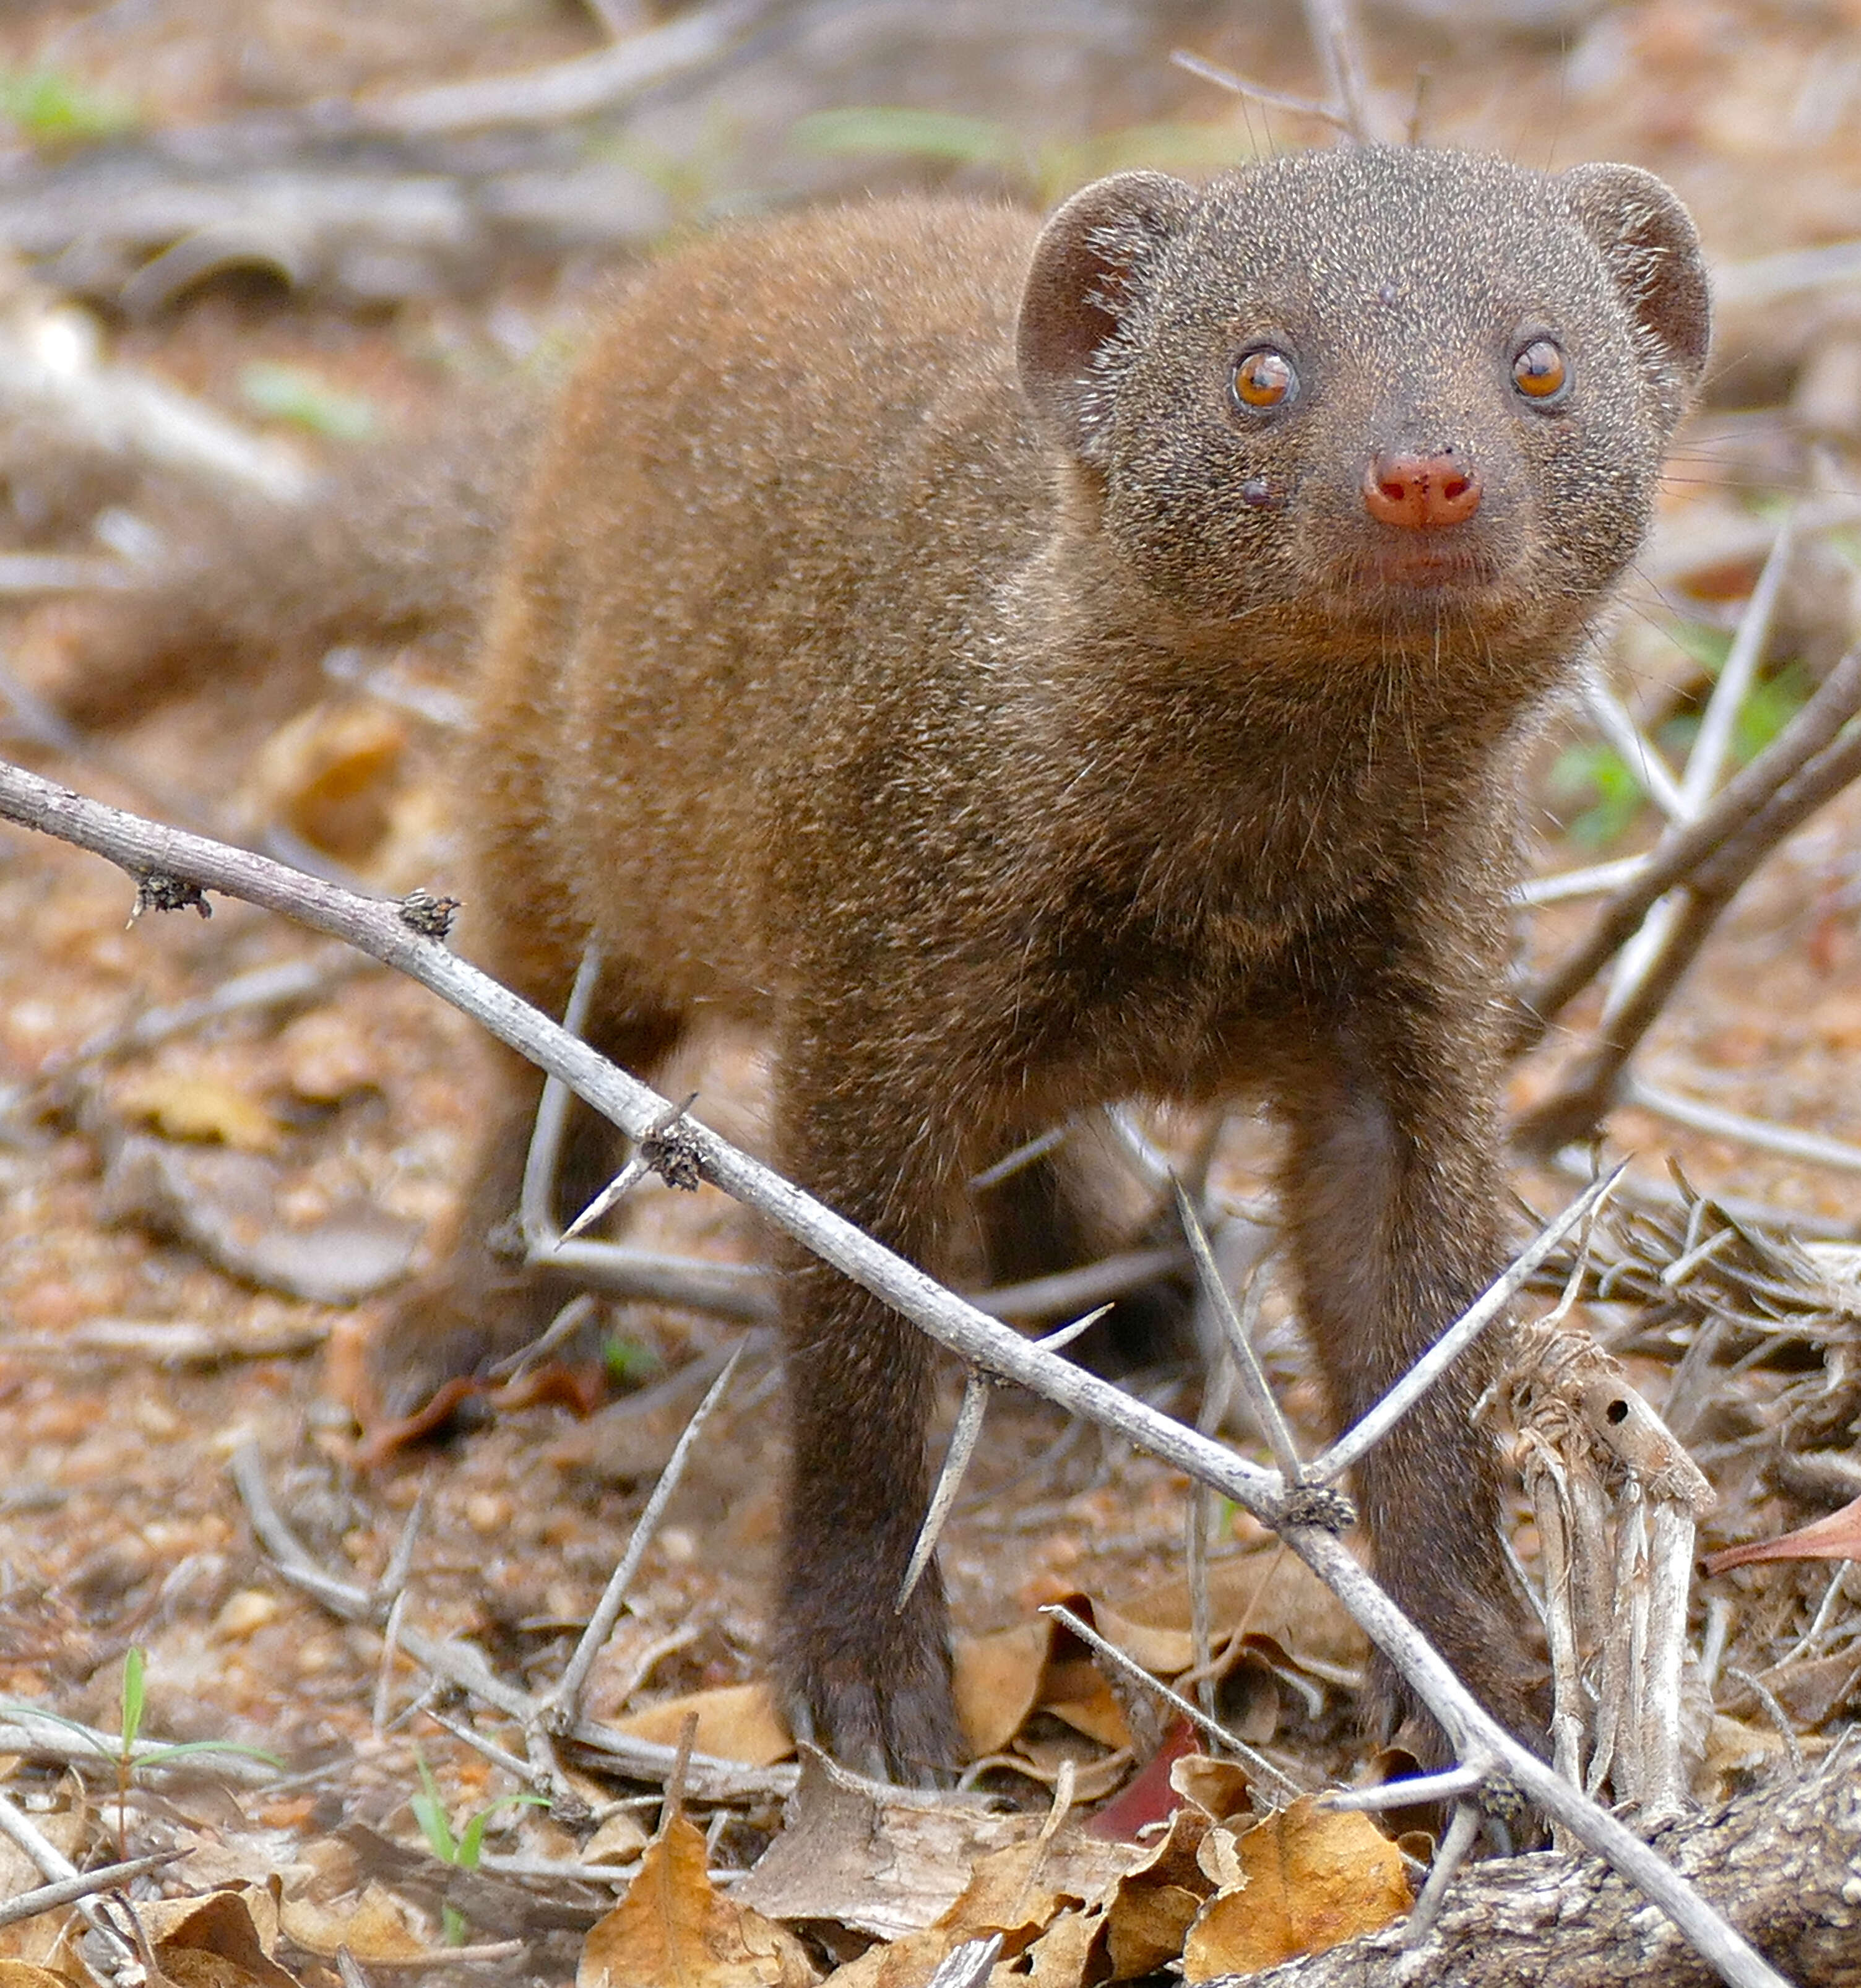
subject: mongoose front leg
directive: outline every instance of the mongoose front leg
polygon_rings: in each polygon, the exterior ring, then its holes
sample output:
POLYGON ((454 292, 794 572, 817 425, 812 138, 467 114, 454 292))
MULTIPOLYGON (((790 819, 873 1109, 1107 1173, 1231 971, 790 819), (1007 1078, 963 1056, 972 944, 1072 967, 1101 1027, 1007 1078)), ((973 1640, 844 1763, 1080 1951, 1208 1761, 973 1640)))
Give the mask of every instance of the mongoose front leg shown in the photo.
MULTIPOLYGON (((961 1755, 952 1695, 945 1606, 936 1567, 927 1569, 902 1614, 893 1605, 931 1489, 925 1438, 934 1397, 935 1347, 915 1327, 827 1265, 797 1258, 784 1280, 782 1307, 792 1450, 776 1664, 799 1737, 812 1738, 846 1765, 875 1777, 922 1784, 946 1778, 961 1755)), ((934 1170, 900 1158, 890 1136, 903 1123, 903 1085, 895 1067, 860 1080, 856 1051, 792 1051, 783 1060, 776 1131, 785 1171, 893 1250, 934 1264, 943 1194, 934 1170)))
MULTIPOLYGON (((1421 1027, 1413 1006, 1400 1016, 1371 1012, 1337 1031, 1287 1099, 1293 1134, 1286 1197, 1306 1323, 1342 1428, 1373 1405, 1504 1266, 1498 1154, 1485 1075, 1461 1030, 1421 1027)), ((1494 1440, 1474 1422, 1474 1407, 1500 1357, 1502 1328, 1494 1327, 1421 1398, 1356 1468, 1355 1487, 1382 1581, 1491 1711, 1532 1744, 1542 1742, 1541 1681, 1527 1618, 1501 1553, 1499 1464, 1494 1440)), ((1386 1716, 1403 1709, 1392 1674, 1380 1663, 1378 1687, 1386 1716)), ((1424 1750, 1440 1751, 1438 1733, 1424 1750)))

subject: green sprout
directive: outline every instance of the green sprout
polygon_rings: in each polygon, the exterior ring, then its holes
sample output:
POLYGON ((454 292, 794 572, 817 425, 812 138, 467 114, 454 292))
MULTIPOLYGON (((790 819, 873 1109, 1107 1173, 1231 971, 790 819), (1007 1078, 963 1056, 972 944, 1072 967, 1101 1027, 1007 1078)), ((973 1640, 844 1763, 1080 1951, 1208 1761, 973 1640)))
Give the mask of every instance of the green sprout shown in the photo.
POLYGON ((71 146, 119 136, 136 127, 141 120, 134 106, 112 93, 93 89, 56 68, 37 67, 22 69, 0 69, 0 114, 33 144, 46 147, 71 146))
MULTIPOLYGON (((486 1829, 491 1818, 502 1810, 512 1807, 549 1806, 545 1797, 527 1790, 502 1795, 471 1814, 462 1831, 455 1834, 437 1781, 422 1752, 414 1750, 415 1764, 421 1782, 421 1790, 410 1797, 409 1805, 434 1856, 443 1862, 465 1871, 478 1869, 486 1829)), ((442 1905, 443 1935, 449 1946, 464 1943, 468 1925, 463 1915, 451 1905, 442 1905)))
POLYGON ((241 370, 238 383, 241 397, 255 412, 332 439, 353 442, 369 439, 380 426, 375 405, 364 397, 336 389, 302 368, 271 362, 252 362, 241 370))

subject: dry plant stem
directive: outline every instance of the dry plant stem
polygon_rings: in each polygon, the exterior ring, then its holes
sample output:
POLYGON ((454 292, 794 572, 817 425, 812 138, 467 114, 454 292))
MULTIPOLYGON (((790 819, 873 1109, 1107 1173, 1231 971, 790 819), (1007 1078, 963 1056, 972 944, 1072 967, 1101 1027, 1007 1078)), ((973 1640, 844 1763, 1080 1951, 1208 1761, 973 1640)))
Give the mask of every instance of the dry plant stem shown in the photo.
MULTIPOLYGON (((521 1232, 532 1259, 545 1256, 559 1239, 549 1212, 551 1199, 562 1143, 573 1103, 573 1094, 560 1079, 552 1075, 545 1082, 537 1108, 522 1181, 519 1209, 521 1232)), ((581 1039, 600 972, 600 951, 591 944, 579 962, 562 1025, 569 1034, 581 1039)), ((578 1225, 594 1217, 586 1210, 578 1225)))
POLYGON ((1342 1476, 1375 1445, 1490 1323, 1498 1317, 1559 1242, 1595 1212, 1626 1171, 1626 1162, 1595 1182, 1542 1232, 1497 1281, 1441 1335, 1406 1375, 1346 1432, 1305 1468, 1305 1482, 1328 1484, 1342 1476))
POLYGON ((1697 1952, 1734 1988, 1788 1988, 1785 1980, 1664 1858, 1509 1735, 1480 1707, 1431 1646, 1409 1641, 1400 1613, 1335 1537, 1316 1527, 1288 1527, 1284 1537, 1378 1645, 1386 1652, 1438 1718, 1448 1706, 1457 1746, 1465 1763, 1496 1769, 1549 1817, 1637 1888, 1673 1920, 1697 1952))
POLYGON ((1373 129, 1368 105, 1369 96, 1350 0, 1304 0, 1304 12, 1309 34, 1326 78, 1328 96, 1343 109, 1346 127, 1355 143, 1361 145, 1375 143, 1382 134, 1373 129))
POLYGON ((1680 1812, 1687 1804, 1687 1786, 1683 1766, 1682 1685, 1685 1659, 1687 1608, 1697 1526, 1692 1514, 1675 1500, 1663 1499, 1653 1503, 1650 1519, 1647 1665, 1643 1685, 1641 1782, 1638 1792, 1644 1817, 1680 1812))
POLYGON ((1312 100, 1275 90, 1252 82, 1189 50, 1173 50, 1170 59, 1174 66, 1232 94, 1293 115, 1314 119, 1348 135, 1351 128, 1348 120, 1335 109, 1312 100))
MULTIPOLYGON (((248 1442, 236 1448, 229 1466, 255 1534, 285 1578, 303 1587, 341 1619, 367 1625, 380 1621, 387 1606, 380 1596, 319 1570, 275 1507, 255 1448, 248 1442)), ((539 1703, 527 1693, 498 1679, 481 1652, 467 1642, 431 1638, 403 1624, 400 1644, 410 1660, 532 1731, 537 1730, 539 1703)), ((713 1756, 694 1755, 691 1763, 692 1787, 708 1799, 785 1798, 797 1780, 795 1768, 753 1769, 713 1756)), ((592 1722, 580 1721, 568 1736, 576 1744, 616 1760, 625 1771, 644 1779, 662 1778, 677 1756, 673 1748, 616 1733, 592 1722)), ((219 1771, 226 1777, 258 1765, 231 1756, 219 1771)), ((104 1753, 117 1743, 105 1739, 104 1753)))
POLYGON ((1728 1665, 1724 1674, 1750 1691, 1778 1733, 1791 1764, 1793 1778, 1801 1780, 1807 1769, 1805 1757, 1789 1716, 1775 1694, 1758 1677, 1741 1668, 1728 1665))
POLYGON ((1511 902, 1525 907, 1535 907, 1584 897, 1600 896, 1633 884, 1646 868, 1648 859, 1644 856, 1635 856, 1532 879, 1515 887, 1509 894, 1511 902))
POLYGON ((1464 1799, 1457 1803, 1430 1868, 1429 1875, 1403 1928, 1403 1945, 1410 1948, 1418 1947, 1429 1938, 1445 1902, 1447 1889, 1464 1864, 1479 1829, 1481 1813, 1476 1802, 1464 1799))
POLYGON ((1478 1791, 1483 1784, 1484 1775, 1477 1769, 1459 1768, 1437 1773, 1413 1777, 1363 1788, 1328 1790, 1317 1798, 1321 1807, 1346 1811, 1376 1812, 1420 1804, 1454 1800, 1478 1791))
POLYGON ((1848 652, 1778 738, 1733 778, 1692 825, 1668 839, 1644 862, 1636 878, 1601 914, 1590 935, 1524 996, 1514 1046, 1520 1050, 1535 1045, 1547 1026, 1631 936, 1658 900, 1736 845, 1744 853, 1749 837, 1765 852, 1844 783, 1822 770, 1807 787, 1795 784, 1814 767, 1820 768, 1849 722, 1861 710, 1861 647, 1848 652))
POLYGON ((1788 1157, 1848 1172, 1861 1172, 1861 1145, 1729 1111, 1650 1084, 1632 1074, 1625 1077, 1619 1087, 1619 1102, 1690 1127, 1788 1157))
POLYGON ((1582 1784, 1585 1723, 1581 1712, 1581 1664, 1576 1627, 1572 1541, 1565 1520, 1569 1493, 1569 1477, 1553 1452, 1540 1445, 1526 1469, 1540 1533, 1547 1635, 1552 1664, 1554 1707, 1551 1730, 1555 1769, 1574 1786, 1582 1784))
POLYGON ((518 125, 556 123, 613 110, 650 88, 716 59, 770 8, 769 0, 715 0, 714 3, 593 53, 518 73, 477 79, 361 100, 351 107, 358 128, 414 136, 444 134, 518 125))
MULTIPOLYGON (((122 1752, 121 1735, 99 1731, 76 1721, 41 1714, 31 1707, 13 1702, 0 1712, 0 1751, 40 1761, 52 1761, 114 1781, 122 1752)), ((269 1789, 282 1778, 276 1770, 250 1756, 231 1753, 215 1757, 212 1770, 214 1778, 245 1787, 269 1789)), ((154 1757, 171 1751, 173 1743, 157 1736, 138 1739, 130 1759, 138 1774, 147 1771, 154 1757)))
POLYGON ((559 1733, 569 1729, 579 1718, 581 1698, 592 1665, 613 1630, 635 1575, 705 1426, 735 1374, 744 1351, 740 1344, 707 1392, 684 1428, 634 1529, 630 1541, 554 1690, 544 1702, 542 1715, 546 1729, 559 1733))
MULTIPOLYGON (((1226 1344, 1248 1401, 1283 1479, 1290 1486, 1304 1482, 1304 1469, 1292 1431, 1273 1394, 1251 1343, 1249 1320, 1244 1321, 1237 1311, 1225 1286, 1194 1203, 1179 1182, 1174 1183, 1178 1215, 1188 1243, 1201 1291, 1221 1327, 1226 1344)), ((1258 1283, 1258 1266, 1249 1286, 1250 1297, 1258 1283)))
MULTIPOLYGON (((82 1878, 76 1868, 28 1817, 3 1790, 0 1790, 0 1834, 12 1841, 46 1878, 56 1883, 66 1883, 82 1878)), ((76 1902, 77 1910, 85 1922, 126 1957, 133 1958, 137 1951, 133 1940, 120 1929, 98 1901, 86 1895, 76 1902)))
POLYGON ((1552 1150, 1587 1136, 1613 1104, 1623 1070, 1709 935, 1724 908, 1785 836, 1861 773, 1861 729, 1857 729, 1805 767, 1689 878, 1663 953, 1603 1038, 1559 1090, 1516 1123, 1514 1136, 1530 1150, 1552 1150))
POLYGON ((191 1853, 181 1850, 171 1850, 100 1867, 18 1895, 0 1905, 0 1928, 8 1926, 121 1885, 135 1878, 167 1866, 191 1853))
MULTIPOLYGON (((774 1172, 693 1122, 688 1129, 704 1177, 758 1210, 962 1357, 996 1370, 1066 1408, 1110 1428, 1238 1503, 1282 1534, 1342 1601, 1473 1763, 1491 1764, 1647 1893, 1734 1988, 1782 1988, 1781 1980, 1670 1865, 1554 1773, 1485 1712, 1432 1647, 1329 1532, 1285 1523, 1280 1479, 1099 1379, 1024 1340, 947 1290, 774 1172)), ((465 1010, 637 1138, 667 1110, 667 1100, 608 1063, 518 998, 407 925, 393 904, 366 898, 261 857, 110 809, 18 768, 0 765, 0 816, 94 850, 144 881, 154 874, 231 894, 359 946, 465 1010)), ((468 1686, 495 1703, 527 1702, 483 1668, 468 1686)), ((584 1725, 572 1736, 606 1750, 621 1752, 620 1737, 584 1725)), ((404 1629, 404 1645, 418 1662, 431 1661, 404 1629)), ((774 1777, 738 1772, 735 1780, 765 1786, 774 1777)), ((668 1750, 639 1746, 636 1757, 668 1750)))
POLYGON ((1670 821, 1684 824, 1696 818, 1700 810, 1690 806, 1661 755, 1644 735, 1625 706, 1599 674, 1592 672, 1586 676, 1582 691, 1584 707, 1604 739, 1636 776, 1649 799, 1670 821))
MULTIPOLYGON (((1676 796, 1681 822, 1689 822, 1700 816, 1717 787, 1738 716, 1744 705, 1768 635, 1794 542, 1794 513, 1781 524, 1707 705, 1676 796)), ((1670 898, 1653 906, 1638 932, 1623 946, 1603 1006, 1603 1022, 1605 1030, 1631 1002, 1643 982, 1655 971, 1671 935, 1680 907, 1670 898)))
POLYGON ((1308 1792, 1258 1751, 1232 1735, 1215 1719, 1169 1687, 1062 1604, 1045 1605, 1040 1611, 1059 1622, 1094 1651, 1205 1733, 1289 1800, 1308 1792))
POLYGON ((1076 1314, 1084 1308, 1099 1305, 1186 1269, 1191 1260, 1186 1250, 1174 1246, 1121 1252, 1080 1267, 976 1293, 971 1300, 978 1309, 999 1319, 1032 1321, 1062 1314, 1076 1314))

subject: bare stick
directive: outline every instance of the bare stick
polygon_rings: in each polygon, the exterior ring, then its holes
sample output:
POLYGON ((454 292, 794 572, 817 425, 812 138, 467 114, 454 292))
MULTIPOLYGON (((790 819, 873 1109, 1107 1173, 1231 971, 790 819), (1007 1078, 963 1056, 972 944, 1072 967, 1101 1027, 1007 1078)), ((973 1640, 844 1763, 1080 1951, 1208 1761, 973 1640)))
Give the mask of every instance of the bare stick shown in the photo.
POLYGON ((1295 1798, 1308 1792, 1268 1758, 1231 1733, 1216 1720, 1168 1686, 1064 1605, 1054 1604, 1044 1606, 1040 1611, 1059 1622, 1093 1650, 1211 1736, 1286 1798, 1295 1798))
POLYGON ((1305 1468, 1308 1483, 1329 1483, 1343 1474, 1376 1444, 1489 1324, 1498 1317, 1559 1242, 1591 1215, 1621 1178, 1626 1163, 1595 1182, 1547 1226, 1498 1280, 1447 1330, 1401 1379, 1354 1425, 1305 1468))
POLYGON ((0 1928, 4 1928, 127 1884, 133 1878, 163 1868, 191 1853, 185 1850, 170 1850, 100 1867, 17 1895, 0 1905, 0 1928))
MULTIPOLYGON (((572 1094, 559 1077, 547 1077, 537 1107, 522 1181, 519 1208, 520 1229, 526 1246, 533 1254, 545 1253, 557 1238, 550 1207, 560 1154, 574 1100, 572 1094)), ((591 943, 583 949, 562 1023, 567 1033, 582 1039, 602 965, 600 948, 591 943)))
POLYGON ((523 124, 555 123, 614 109, 650 88, 714 59, 728 49, 769 8, 769 0, 715 0, 714 4, 676 17, 664 25, 591 53, 515 74, 486 77, 362 100, 352 107, 355 121, 360 128, 408 134, 435 134, 523 124))
POLYGON ((1619 1087, 1619 1101, 1699 1130, 1786 1156, 1845 1172, 1861 1172, 1861 1145, 1731 1111, 1650 1084, 1629 1074, 1619 1087))
POLYGON ((1372 130, 1367 89, 1358 51, 1356 29, 1349 0, 1303 0, 1308 31, 1326 80, 1328 95, 1343 108, 1346 127, 1356 144, 1365 146, 1375 141, 1379 134, 1372 130))
POLYGON ((1403 1946, 1410 1949, 1420 1947, 1430 1936, 1445 1902, 1447 1889, 1465 1861, 1479 1827, 1481 1812, 1477 1803, 1464 1798, 1456 1803, 1448 1827, 1437 1848, 1427 1881, 1403 1930, 1403 1946))
MULTIPOLYGON (((1697 820, 1717 787, 1736 722, 1746 700, 1768 635, 1794 540, 1793 515, 1780 526, 1706 707, 1675 800, 1679 821, 1697 820)), ((1606 1028, 1626 1006, 1657 965, 1671 936, 1679 908, 1670 898, 1652 906, 1641 927, 1622 949, 1604 1005, 1603 1020, 1606 1028)))
POLYGON ((1534 907, 1583 897, 1603 895, 1635 883, 1648 865, 1646 856, 1632 856, 1575 870, 1530 879, 1514 887, 1508 894, 1511 902, 1526 907, 1534 907))
MULTIPOLYGON (((1732 779, 1691 826, 1663 842, 1630 885, 1603 912, 1590 935, 1524 996, 1515 1047, 1528 1048, 1540 1039, 1545 1028, 1639 928, 1650 908, 1671 888, 1687 880, 1742 835, 1758 830, 1768 849, 1810 810, 1795 813, 1784 801, 1796 780, 1818 765, 1861 708, 1861 647, 1846 654, 1781 735, 1732 779)), ((1815 806, 1836 788, 1818 786, 1815 806)))
MULTIPOLYGON (((976 1310, 774 1172, 694 1123, 688 1133, 704 1177, 765 1214, 819 1255, 965 1359, 992 1368, 1066 1408, 1110 1427, 1228 1496, 1277 1530, 1360 1624, 1457 1744, 1466 1764, 1494 1768, 1641 1888, 1734 1988, 1785 1988, 1781 1979, 1670 1865, 1571 1787, 1496 1723, 1329 1530, 1309 1523, 1289 1523, 1279 1478, 1018 1336, 976 1310)), ((0 766, 0 816, 90 849, 127 868, 151 901, 180 906, 196 901, 204 887, 225 891, 356 945, 460 1006, 637 1138, 668 1108, 667 1100, 611 1065, 488 978, 452 957, 437 940, 431 900, 400 907, 371 900, 254 855, 109 809, 17 768, 0 766)), ((576 1741, 641 1759, 668 1754, 583 1723, 572 1731, 576 1741)), ((468 1687, 525 1719, 530 1701, 494 1678, 481 1661, 468 1687)), ((440 1646, 404 1628, 403 1645, 420 1662, 440 1646)), ((735 1770, 735 1780, 767 1787, 775 1777, 735 1770)), ((708 1763, 729 1778, 731 1763, 708 1763)), ((464 1667, 465 1645, 449 1646, 464 1667)))
POLYGON ((1352 128, 1348 119, 1335 109, 1313 100, 1275 90, 1250 81, 1218 64, 1185 49, 1172 50, 1170 59, 1174 66, 1229 93, 1293 115, 1312 118, 1348 134, 1352 128))
POLYGON ((1654 966, 1603 1037, 1558 1090, 1515 1122, 1514 1136, 1529 1150, 1550 1151, 1586 1136, 1612 1106, 1623 1070, 1711 932, 1721 911, 1785 837, 1861 773, 1861 729, 1856 729, 1809 762, 1691 874, 1666 945, 1654 966))
POLYGON ((1478 1791, 1484 1778, 1478 1769, 1457 1768, 1436 1773, 1413 1777, 1366 1787, 1328 1790, 1317 1797, 1320 1807, 1346 1811, 1379 1812, 1413 1804, 1453 1800, 1478 1791))
POLYGON ((630 1587, 708 1421, 733 1378, 745 1349, 740 1344, 713 1383, 686 1425, 633 1530, 627 1546, 556 1687, 543 1702, 543 1720, 548 1729, 559 1733, 569 1729, 579 1716, 580 1699, 589 1671, 616 1624, 630 1587))
MULTIPOLYGON (((55 1883, 66 1883, 82 1878, 76 1867, 4 1791, 0 1790, 0 1834, 10 1840, 44 1876, 55 1883)), ((133 1941, 117 1926, 100 1902, 86 1894, 76 1901, 77 1909, 87 1924, 107 1939, 113 1948, 133 1958, 137 1950, 133 1941)))
POLYGON ((1649 798, 1669 820, 1684 824, 1696 818, 1700 809, 1690 806, 1663 758, 1601 675, 1594 670, 1586 672, 1581 688, 1585 708, 1605 740, 1637 776, 1649 798))
POLYGON ((1174 1185, 1178 1215, 1188 1242, 1202 1291, 1219 1321, 1244 1391, 1282 1477, 1289 1486, 1304 1482, 1304 1469, 1292 1432, 1272 1391, 1253 1346, 1248 1327, 1236 1312, 1193 1204, 1179 1182, 1174 1185))

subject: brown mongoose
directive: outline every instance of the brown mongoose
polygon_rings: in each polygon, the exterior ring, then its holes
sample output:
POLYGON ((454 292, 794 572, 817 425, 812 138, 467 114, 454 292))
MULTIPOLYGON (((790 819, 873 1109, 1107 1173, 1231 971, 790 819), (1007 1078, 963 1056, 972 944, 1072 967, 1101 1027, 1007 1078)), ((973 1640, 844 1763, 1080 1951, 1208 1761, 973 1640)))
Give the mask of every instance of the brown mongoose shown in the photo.
MULTIPOLYGON (((627 296, 560 402, 496 590, 462 783, 484 962, 533 1002, 556 1011, 591 936, 605 959, 592 1040, 629 1068, 650 1072, 701 1013, 753 1020, 774 1045, 776 1157, 798 1182, 934 1270, 961 1229, 964 1180, 1028 1134, 1099 1100, 1267 1094, 1290 1128, 1283 1199, 1307 1327, 1341 1420, 1368 1406, 1503 1262, 1495 1090, 1517 762, 1647 526, 1663 449, 1705 362, 1709 303, 1694 230, 1670 192, 1636 168, 1587 165, 1554 176, 1447 151, 1349 148, 1255 164, 1196 189, 1159 174, 1127 173, 1086 188, 1042 227, 1008 208, 910 201, 805 215, 688 246, 627 296)), ((925 1504, 931 1349, 914 1330, 827 1268, 796 1258, 782 1286, 794 1449, 778 1661, 796 1723, 856 1767, 918 1778, 957 1752, 941 1591, 928 1579, 901 1616, 891 1601, 925 1504)), ((1470 1415, 1491 1361, 1477 1352, 1411 1412, 1356 1476, 1381 1577, 1495 1711, 1528 1731, 1534 1667, 1498 1540, 1496 1459, 1470 1415)), ((512 1205, 537 1085, 513 1064, 450 1263, 403 1311, 380 1355, 400 1403, 529 1328, 522 1290, 490 1239, 512 1205)))

